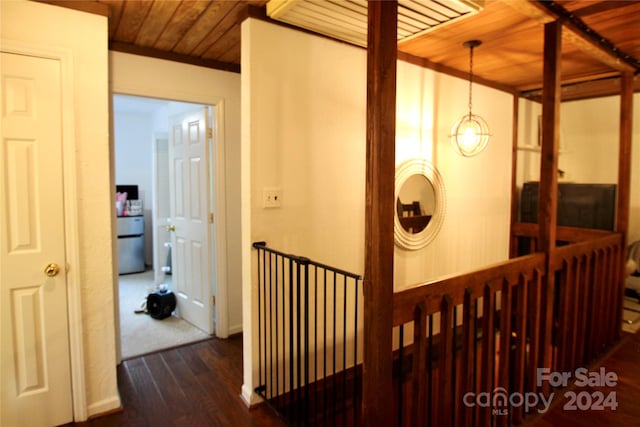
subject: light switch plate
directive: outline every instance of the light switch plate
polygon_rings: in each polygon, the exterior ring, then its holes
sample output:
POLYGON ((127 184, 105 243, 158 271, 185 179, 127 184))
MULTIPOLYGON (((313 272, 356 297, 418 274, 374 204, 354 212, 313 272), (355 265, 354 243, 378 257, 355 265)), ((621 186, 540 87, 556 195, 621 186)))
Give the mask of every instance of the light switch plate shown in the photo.
POLYGON ((281 192, 280 188, 274 187, 264 187, 263 190, 263 208, 277 208, 281 207, 281 192))

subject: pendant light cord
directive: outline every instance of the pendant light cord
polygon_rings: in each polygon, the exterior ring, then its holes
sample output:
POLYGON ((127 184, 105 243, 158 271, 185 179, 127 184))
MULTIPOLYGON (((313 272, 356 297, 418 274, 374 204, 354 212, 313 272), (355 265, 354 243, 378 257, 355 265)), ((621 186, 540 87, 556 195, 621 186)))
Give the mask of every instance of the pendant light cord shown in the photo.
POLYGON ((470 46, 469 75, 469 118, 473 117, 472 116, 472 94, 473 72, 473 52, 474 46, 470 46))

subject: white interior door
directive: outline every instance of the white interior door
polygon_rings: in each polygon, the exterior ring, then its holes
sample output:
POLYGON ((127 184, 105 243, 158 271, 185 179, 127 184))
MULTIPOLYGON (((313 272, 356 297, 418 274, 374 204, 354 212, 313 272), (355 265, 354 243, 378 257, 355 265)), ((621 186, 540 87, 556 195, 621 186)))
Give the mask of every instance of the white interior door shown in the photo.
POLYGON ((64 228, 62 164, 62 128, 60 64, 57 60, 1 52, 1 74, 0 91, 2 106, 0 165, 0 245, 0 273, 1 385, 0 426, 44 426, 65 424, 73 420, 68 325, 64 228))
POLYGON ((211 248, 209 159, 208 134, 208 110, 204 107, 200 107, 194 111, 170 117, 169 154, 170 202, 172 245, 172 276, 174 291, 177 298, 177 309, 180 316, 195 326, 209 334, 213 334, 211 248))

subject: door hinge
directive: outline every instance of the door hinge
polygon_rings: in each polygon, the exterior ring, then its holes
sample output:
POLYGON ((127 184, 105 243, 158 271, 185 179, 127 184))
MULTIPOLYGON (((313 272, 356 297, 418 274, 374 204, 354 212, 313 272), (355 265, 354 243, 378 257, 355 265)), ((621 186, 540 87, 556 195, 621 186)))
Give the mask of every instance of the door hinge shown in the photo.
POLYGON ((213 133, 212 128, 207 128, 206 132, 207 138, 211 139, 212 137, 213 139, 213 133))
POLYGON ((210 224, 213 224, 214 222, 214 213, 210 213, 209 216, 209 220, 210 224))
POLYGON ((212 306, 215 306, 216 304, 216 298, 214 294, 211 298, 212 300, 212 306))

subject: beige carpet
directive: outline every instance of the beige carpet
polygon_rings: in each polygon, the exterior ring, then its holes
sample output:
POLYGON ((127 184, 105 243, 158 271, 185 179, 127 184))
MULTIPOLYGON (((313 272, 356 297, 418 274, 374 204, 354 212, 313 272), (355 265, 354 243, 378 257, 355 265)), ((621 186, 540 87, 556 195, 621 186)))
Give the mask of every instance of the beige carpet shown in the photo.
POLYGON ((119 276, 121 345, 122 359, 127 359, 141 355, 210 338, 208 334, 196 328, 187 322, 175 316, 171 316, 161 320, 154 319, 146 314, 136 314, 134 311, 140 308, 149 292, 155 290, 152 270, 143 273, 123 275, 119 276))
POLYGON ((633 298, 625 297, 624 300, 623 325, 622 328, 625 331, 633 333, 637 332, 640 328, 640 305, 637 298, 633 298))

